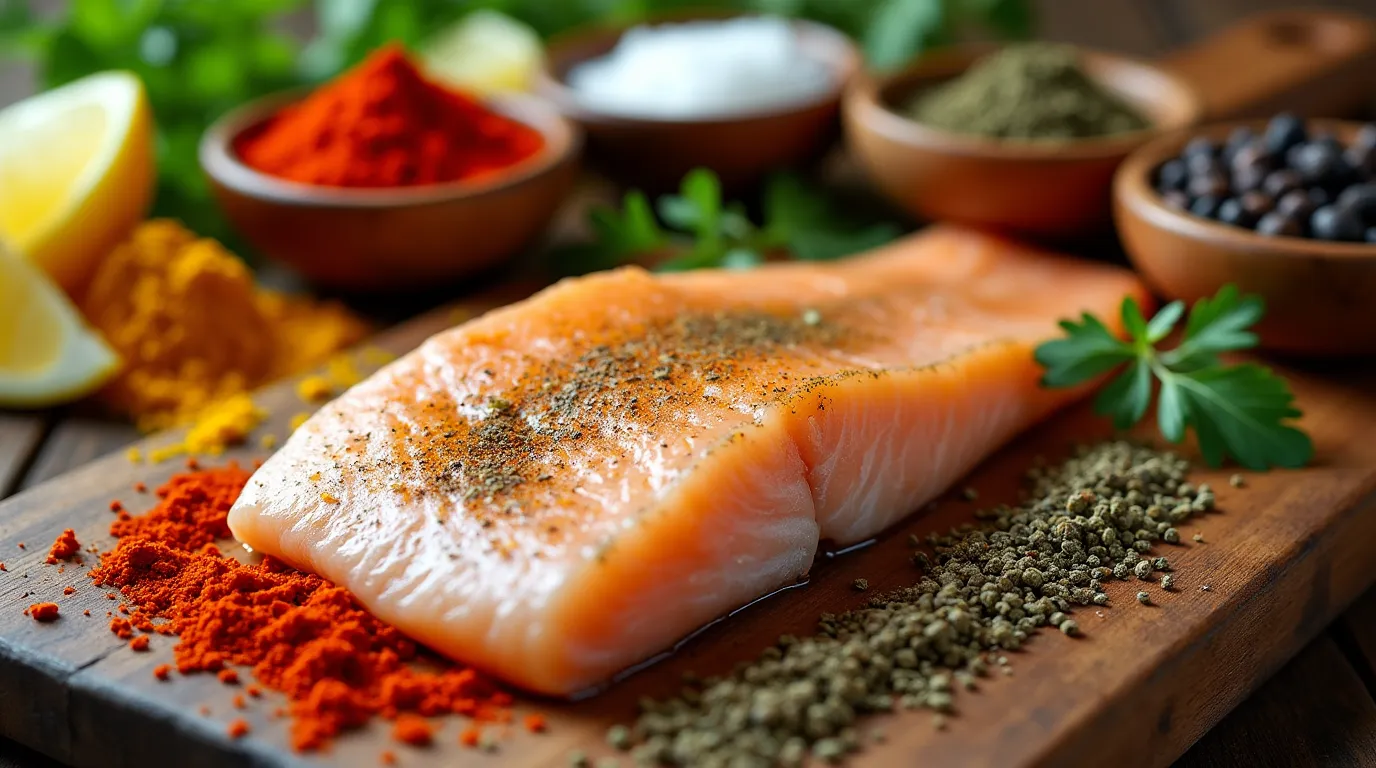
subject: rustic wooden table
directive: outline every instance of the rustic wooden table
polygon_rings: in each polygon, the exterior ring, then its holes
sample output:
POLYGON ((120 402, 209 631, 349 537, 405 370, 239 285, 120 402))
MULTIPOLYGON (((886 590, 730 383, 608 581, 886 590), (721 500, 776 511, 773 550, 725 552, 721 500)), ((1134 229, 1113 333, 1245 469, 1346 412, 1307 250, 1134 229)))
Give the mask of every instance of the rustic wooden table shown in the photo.
MULTIPOLYGON (((1376 593, 1375 589, 1358 600, 1349 610, 1183 756, 1176 765, 1191 768, 1203 766, 1376 766, 1376 593)), ((1043 35, 1049 38, 1147 57, 1159 55, 1215 31, 1246 14, 1274 7, 1300 5, 1339 7, 1376 16, 1376 0, 1289 4, 1280 0, 1039 0, 1043 35)), ((41 483, 102 455, 120 449, 138 436, 132 428, 96 418, 76 408, 33 414, 0 412, 0 498, 41 483)), ((12 742, 0 740, 0 768, 45 768, 58 763, 12 742)), ((0 65, 0 106, 12 102, 29 88, 29 73, 18 67, 0 65)), ((0 691, 0 706, 28 706, 21 692, 0 691)))

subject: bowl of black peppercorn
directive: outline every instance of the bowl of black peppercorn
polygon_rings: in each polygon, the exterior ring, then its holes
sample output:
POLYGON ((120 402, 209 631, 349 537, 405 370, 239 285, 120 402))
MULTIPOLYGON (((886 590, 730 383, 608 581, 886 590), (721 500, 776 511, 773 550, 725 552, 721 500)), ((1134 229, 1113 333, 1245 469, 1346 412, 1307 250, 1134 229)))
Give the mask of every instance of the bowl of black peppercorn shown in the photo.
POLYGON ((1160 294, 1189 301, 1212 295, 1228 282, 1266 299, 1268 310, 1258 329, 1263 347, 1294 353, 1332 355, 1376 353, 1376 125, 1332 120, 1305 120, 1283 113, 1267 121, 1212 125, 1162 136, 1133 152, 1119 169, 1114 180, 1114 217, 1125 248, 1137 269, 1160 294))

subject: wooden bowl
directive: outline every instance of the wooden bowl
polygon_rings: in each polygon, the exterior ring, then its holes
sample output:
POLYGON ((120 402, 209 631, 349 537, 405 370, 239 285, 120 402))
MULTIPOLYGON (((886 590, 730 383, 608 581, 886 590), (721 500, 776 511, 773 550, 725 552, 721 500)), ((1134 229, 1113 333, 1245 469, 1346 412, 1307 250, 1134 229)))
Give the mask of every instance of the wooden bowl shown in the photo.
POLYGON ((1045 238, 1067 238, 1107 231, 1111 219, 1110 194, 1114 169, 1134 149, 1162 131, 1194 124, 1201 114, 1200 101, 1187 82, 1159 68, 1124 57, 1083 50, 1083 66, 1091 77, 1153 122, 1153 129, 1067 142, 1006 141, 952 133, 922 125, 900 113, 913 94, 958 75, 996 48, 988 46, 960 46, 925 56, 909 68, 888 76, 855 78, 844 96, 843 117, 847 143, 877 187, 898 205, 922 219, 956 221, 977 226, 1045 238))
POLYGON ((534 241, 542 232, 575 183, 581 140, 579 129, 548 105, 530 96, 505 96, 491 101, 488 106, 541 132, 546 143, 538 153, 492 178, 403 188, 369 189, 318 186, 289 181, 262 173, 240 162, 233 148, 236 137, 263 124, 273 113, 302 95, 291 93, 268 97, 230 112, 209 128, 199 146, 199 157, 217 199, 228 218, 249 243, 269 257, 289 265, 317 285, 352 291, 396 290, 428 287, 490 269, 534 241))
MULTIPOLYGON (((1242 124, 1261 131, 1264 121, 1210 125, 1198 130, 1161 137, 1133 153, 1120 168, 1114 182, 1114 211, 1122 242, 1135 267, 1155 290, 1168 297, 1191 301, 1214 294, 1223 284, 1235 283, 1241 291, 1262 296, 1267 304, 1267 313, 1257 329, 1265 348, 1314 356, 1376 353, 1376 245, 1266 236, 1167 208, 1150 184, 1150 175, 1161 163, 1178 155, 1190 138, 1202 136, 1221 141, 1242 124)), ((1311 119, 1308 127, 1331 131, 1345 143, 1350 143, 1361 124, 1311 119)))
MULTIPOLYGON (((608 54, 629 27, 600 27, 571 33, 551 41, 547 50, 546 66, 537 79, 536 90, 582 126, 587 136, 590 159, 613 179, 654 192, 676 189, 685 173, 699 166, 713 169, 727 188, 741 188, 755 183, 770 171, 803 163, 820 156, 837 137, 839 104, 844 85, 860 67, 860 56, 854 44, 844 34, 828 26, 808 21, 792 21, 802 48, 833 71, 833 86, 813 99, 763 111, 698 118, 661 118, 602 112, 584 105, 565 81, 568 72, 579 63, 608 54)), ((698 14, 659 17, 650 24, 672 23, 719 16, 698 14)))

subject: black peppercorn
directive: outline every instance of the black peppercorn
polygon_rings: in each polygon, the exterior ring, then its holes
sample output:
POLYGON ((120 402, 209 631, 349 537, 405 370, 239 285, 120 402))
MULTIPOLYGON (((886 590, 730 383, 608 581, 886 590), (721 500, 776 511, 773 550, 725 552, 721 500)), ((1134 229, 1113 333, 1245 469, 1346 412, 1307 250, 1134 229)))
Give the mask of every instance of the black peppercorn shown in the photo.
POLYGON ((1196 198, 1192 202, 1189 209, 1192 214, 1206 218, 1213 218, 1217 212, 1220 202, 1217 196, 1211 194, 1207 194, 1196 198))
POLYGON ((1183 190, 1189 178, 1187 166, 1182 160, 1173 159, 1164 163, 1158 168, 1156 185, 1157 189, 1163 192, 1169 190, 1183 190))
POLYGON ((1274 171, 1265 178, 1262 188, 1268 194, 1275 198, 1279 198, 1289 192, 1302 187, 1302 178, 1296 170, 1286 168, 1274 171))
POLYGON ((1265 172, 1274 170, 1279 156, 1272 154, 1260 142, 1254 142, 1239 149, 1233 156, 1230 164, 1233 171, 1235 172, 1245 168, 1258 168, 1265 172))
POLYGON ((1287 216, 1276 210, 1261 217, 1256 226, 1256 232, 1261 235, 1272 236, 1284 236, 1297 237, 1303 235, 1303 227, 1295 216, 1287 216))
POLYGON ((1212 155, 1200 153, 1186 156, 1186 165, 1191 175, 1205 175, 1217 173, 1224 173, 1226 169, 1221 159, 1212 155))
POLYGON ((1376 243, 1376 227, 1371 227, 1366 230, 1365 235, 1365 241, 1369 243, 1376 243))
POLYGON ((1225 163, 1231 163, 1234 157, 1241 148, 1253 142, 1256 138, 1255 134, 1249 127, 1241 126, 1233 130, 1226 141, 1221 154, 1225 163))
POLYGON ((1355 144, 1344 151, 1344 159, 1359 177, 1370 179, 1376 176, 1376 145, 1363 145, 1355 144))
POLYGON ((1316 207, 1306 191, 1301 189, 1295 189, 1285 194, 1277 201, 1275 211, 1284 216, 1293 217, 1306 222, 1316 207))
POLYGON ((1349 210, 1354 214, 1364 223, 1370 225, 1376 225, 1376 183, 1359 184, 1347 187, 1338 197, 1335 205, 1349 210))
POLYGON ((1297 145, 1288 151, 1286 158, 1289 166, 1298 172, 1307 184, 1330 184, 1340 172, 1341 154, 1328 143, 1317 141, 1297 145))
POLYGON ((1316 187, 1308 189, 1308 195, 1314 208, 1318 208, 1331 202, 1332 198, 1328 191, 1320 187, 1316 187))
POLYGON ((1263 192, 1254 190, 1244 193, 1238 198, 1243 208, 1255 221, 1265 214, 1273 210, 1275 201, 1272 197, 1263 192))
POLYGON ((1282 155, 1292 147, 1303 142, 1307 139, 1307 133, 1303 122, 1295 115, 1288 113, 1282 113, 1271 119, 1266 128, 1264 138, 1265 145, 1270 152, 1276 155, 1282 155))
POLYGON ((1266 168, 1259 166, 1249 166, 1234 170, 1231 179, 1231 186, 1234 191, 1239 193, 1261 189, 1268 174, 1266 168))
POLYGON ((1315 238, 1337 241, 1357 241, 1364 237, 1365 230, 1359 218, 1352 212, 1335 205, 1327 205, 1319 208, 1311 215, 1310 228, 1315 238))
POLYGON ((1211 196, 1221 198, 1229 192, 1229 182, 1222 174, 1216 173, 1197 176, 1193 176, 1188 183, 1187 190, 1193 197, 1211 196))
POLYGON ((1199 155, 1211 157, 1216 156, 1219 152, 1219 148, 1217 144, 1209 139, 1204 137, 1197 137, 1190 140, 1186 145, 1182 154, 1186 158, 1199 155))
POLYGON ((1221 203, 1218 207, 1216 215, 1217 220, 1222 223, 1240 227, 1249 228, 1256 222, 1256 218, 1249 214, 1238 198, 1229 198, 1221 203))
POLYGON ((1353 146, 1364 147, 1376 147, 1376 123, 1367 123, 1359 129, 1354 139, 1353 146))

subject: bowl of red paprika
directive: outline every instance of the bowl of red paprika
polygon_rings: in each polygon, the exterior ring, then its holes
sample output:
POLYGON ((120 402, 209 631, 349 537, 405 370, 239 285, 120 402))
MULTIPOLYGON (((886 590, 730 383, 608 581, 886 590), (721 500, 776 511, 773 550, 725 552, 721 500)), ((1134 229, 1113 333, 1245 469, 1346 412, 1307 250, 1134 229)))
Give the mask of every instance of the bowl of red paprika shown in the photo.
POLYGON ((368 292, 429 287, 492 269, 537 240, 575 183, 582 138, 579 128, 541 100, 521 95, 500 95, 482 102, 428 80, 399 48, 388 46, 337 79, 308 94, 293 92, 270 96, 228 113, 206 131, 198 152, 213 191, 228 219, 252 246, 324 288, 368 292))

